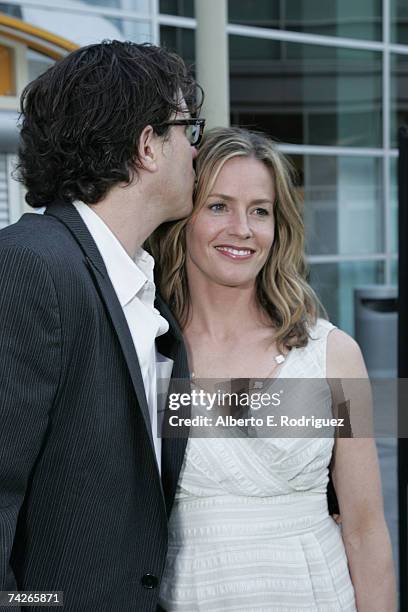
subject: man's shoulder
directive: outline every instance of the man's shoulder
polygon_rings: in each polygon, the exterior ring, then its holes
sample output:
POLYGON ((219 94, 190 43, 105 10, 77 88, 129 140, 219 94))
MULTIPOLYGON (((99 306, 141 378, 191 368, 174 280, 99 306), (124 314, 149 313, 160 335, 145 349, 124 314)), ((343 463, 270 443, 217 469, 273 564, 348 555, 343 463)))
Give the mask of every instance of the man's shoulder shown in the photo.
POLYGON ((8 258, 7 269, 18 267, 28 260, 37 261, 42 268, 50 273, 56 285, 64 285, 81 276, 88 277, 89 273, 84 262, 84 253, 73 235, 65 225, 53 216, 33 213, 26 213, 15 223, 0 230, 0 257, 6 257, 6 252, 14 252, 15 256, 8 258))
POLYGON ((79 247, 71 233, 65 226, 54 217, 47 215, 32 213, 26 213, 15 223, 0 230, 0 249, 24 248, 33 252, 42 258, 46 258, 50 253, 56 254, 61 251, 67 256, 78 251, 79 247))

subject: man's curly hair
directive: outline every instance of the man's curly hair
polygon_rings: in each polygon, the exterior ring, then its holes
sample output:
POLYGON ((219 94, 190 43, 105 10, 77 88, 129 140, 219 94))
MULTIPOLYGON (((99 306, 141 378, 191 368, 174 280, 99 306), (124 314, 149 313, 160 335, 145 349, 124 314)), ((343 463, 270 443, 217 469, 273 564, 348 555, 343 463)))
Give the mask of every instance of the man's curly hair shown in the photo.
POLYGON ((162 125, 175 113, 180 110, 180 89, 193 116, 199 111, 196 97, 197 85, 180 57, 164 49, 147 43, 139 44, 131 42, 105 41, 78 49, 59 61, 25 87, 21 99, 21 143, 19 153, 18 178, 27 187, 26 202, 33 207, 41 207, 57 200, 69 203, 77 199, 92 204, 100 201, 112 186, 121 182, 129 183, 138 165, 138 145, 141 133, 148 124, 152 125, 156 134, 164 136, 170 127, 162 125))

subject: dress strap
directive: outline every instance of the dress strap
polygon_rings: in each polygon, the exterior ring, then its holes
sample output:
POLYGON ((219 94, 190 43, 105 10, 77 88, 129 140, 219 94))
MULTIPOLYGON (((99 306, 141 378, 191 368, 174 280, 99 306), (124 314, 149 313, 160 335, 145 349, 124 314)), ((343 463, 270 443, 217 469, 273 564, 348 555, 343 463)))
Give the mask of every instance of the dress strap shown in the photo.
POLYGON ((318 366, 321 378, 326 376, 327 341, 329 333, 337 327, 325 319, 319 318, 309 332, 310 338, 308 345, 308 353, 313 357, 315 362, 318 366))

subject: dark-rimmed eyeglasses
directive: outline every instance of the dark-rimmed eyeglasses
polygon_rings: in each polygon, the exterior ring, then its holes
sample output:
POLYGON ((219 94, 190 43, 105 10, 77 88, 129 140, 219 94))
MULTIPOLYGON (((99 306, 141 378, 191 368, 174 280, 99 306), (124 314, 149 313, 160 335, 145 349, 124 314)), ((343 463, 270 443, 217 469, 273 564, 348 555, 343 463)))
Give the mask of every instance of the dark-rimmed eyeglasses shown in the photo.
POLYGON ((201 118, 193 118, 189 119, 182 119, 167 121, 163 125, 169 126, 173 126, 182 125, 186 126, 186 136, 192 146, 198 146, 201 141, 203 135, 205 124, 205 119, 201 118))

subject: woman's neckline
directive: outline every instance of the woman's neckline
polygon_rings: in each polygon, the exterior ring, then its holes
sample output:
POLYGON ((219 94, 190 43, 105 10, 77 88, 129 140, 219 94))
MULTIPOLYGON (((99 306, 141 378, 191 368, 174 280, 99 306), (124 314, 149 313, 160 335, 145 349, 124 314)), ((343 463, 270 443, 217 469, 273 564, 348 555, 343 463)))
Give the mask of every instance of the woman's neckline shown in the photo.
MULTIPOLYGON (((297 347, 292 347, 284 357, 284 361, 282 363, 278 363, 278 366, 270 370, 271 376, 268 375, 264 377, 247 377, 247 381, 248 380, 255 381, 261 381, 272 380, 280 378, 282 372, 289 361, 290 361, 297 349, 297 347)), ((190 380, 193 382, 203 377, 196 377, 194 371, 190 372, 190 380)), ((242 380, 246 377, 226 377, 225 380, 233 381, 242 380)), ((278 354, 275 358, 283 356, 282 354, 278 354)))

